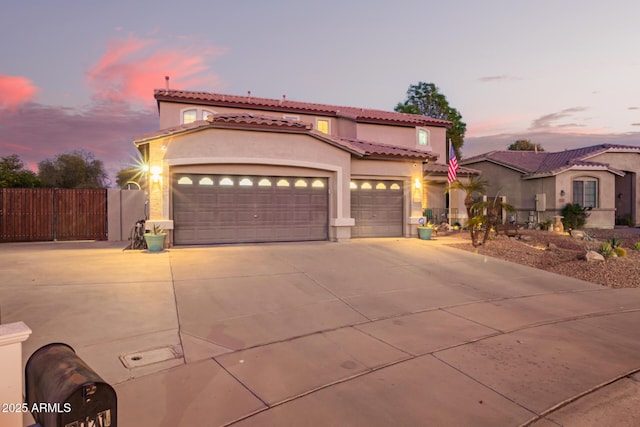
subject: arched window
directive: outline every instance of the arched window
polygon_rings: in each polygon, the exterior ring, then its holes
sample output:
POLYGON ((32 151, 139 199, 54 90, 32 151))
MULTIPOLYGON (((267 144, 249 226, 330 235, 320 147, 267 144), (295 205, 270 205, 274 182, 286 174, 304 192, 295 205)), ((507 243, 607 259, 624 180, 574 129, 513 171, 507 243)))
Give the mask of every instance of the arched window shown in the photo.
POLYGON ((572 185, 573 191, 573 195, 572 199, 574 204, 578 204, 583 207, 598 208, 598 181, 596 178, 588 177, 579 177, 574 179, 572 185))
POLYGON ((182 112, 182 122, 183 124, 187 124, 195 122, 197 119, 197 110, 195 109, 190 109, 182 112))
POLYGON ((202 113, 202 118, 203 120, 207 120, 210 118, 208 117, 213 117, 214 113, 214 112, 207 110, 203 110, 202 113))

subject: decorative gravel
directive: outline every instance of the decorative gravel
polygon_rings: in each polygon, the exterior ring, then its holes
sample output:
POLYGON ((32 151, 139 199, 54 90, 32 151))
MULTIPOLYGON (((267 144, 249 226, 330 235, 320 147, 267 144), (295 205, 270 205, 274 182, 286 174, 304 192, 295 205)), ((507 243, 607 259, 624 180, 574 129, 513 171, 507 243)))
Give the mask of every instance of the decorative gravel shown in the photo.
MULTIPOLYGON (((640 287, 640 251, 633 250, 633 244, 640 241, 640 229, 629 228, 610 230, 586 230, 587 234, 597 240, 590 241, 574 239, 570 236, 558 234, 546 231, 533 231, 527 230, 521 231, 523 239, 509 238, 502 235, 493 237, 486 245, 475 248, 469 243, 450 244, 450 246, 465 250, 572 277, 614 288, 640 287), (603 262, 588 262, 581 258, 589 249, 597 251, 601 244, 614 236, 622 240, 622 247, 626 249, 627 253, 626 257, 609 258, 603 262)), ((462 232, 456 235, 468 238, 468 233, 462 232)))

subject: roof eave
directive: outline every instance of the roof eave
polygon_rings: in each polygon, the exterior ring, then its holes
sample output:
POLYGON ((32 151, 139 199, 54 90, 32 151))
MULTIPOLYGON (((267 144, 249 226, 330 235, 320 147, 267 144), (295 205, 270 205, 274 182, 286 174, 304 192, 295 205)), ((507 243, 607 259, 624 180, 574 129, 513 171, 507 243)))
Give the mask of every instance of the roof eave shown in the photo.
POLYGON ((510 164, 498 161, 494 159, 488 158, 483 158, 481 159, 477 159, 470 162, 466 162, 463 160, 458 164, 463 165, 465 165, 483 162, 484 161, 491 163, 513 170, 522 174, 528 174, 529 172, 527 171, 510 164))

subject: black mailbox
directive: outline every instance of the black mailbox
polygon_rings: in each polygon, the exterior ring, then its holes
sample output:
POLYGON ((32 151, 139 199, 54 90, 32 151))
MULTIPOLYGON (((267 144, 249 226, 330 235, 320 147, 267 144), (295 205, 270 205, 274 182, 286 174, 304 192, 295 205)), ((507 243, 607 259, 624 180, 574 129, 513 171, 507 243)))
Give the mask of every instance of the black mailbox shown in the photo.
POLYGON ((42 427, 117 427, 117 397, 114 389, 92 370, 83 360, 78 357, 71 346, 61 343, 52 343, 42 347, 32 354, 26 364, 25 375, 27 405, 37 423, 42 427))

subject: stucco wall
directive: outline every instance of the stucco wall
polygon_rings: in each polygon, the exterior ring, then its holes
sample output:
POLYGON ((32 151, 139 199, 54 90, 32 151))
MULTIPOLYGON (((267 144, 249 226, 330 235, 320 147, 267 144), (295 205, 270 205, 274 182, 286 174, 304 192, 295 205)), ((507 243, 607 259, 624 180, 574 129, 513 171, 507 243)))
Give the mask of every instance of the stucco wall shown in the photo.
POLYGON ((616 190, 616 197, 620 197, 620 200, 616 200, 616 206, 619 210, 618 214, 622 213, 623 215, 628 213, 632 215, 632 221, 634 226, 640 226, 640 183, 638 182, 640 178, 640 153, 606 153, 590 158, 591 161, 607 163, 612 167, 625 172, 628 176, 618 179, 619 186, 616 190))
POLYGON ((310 123, 316 128, 316 120, 319 118, 330 121, 330 134, 335 137, 351 138, 397 145, 413 149, 430 150, 439 156, 438 163, 446 163, 446 128, 430 126, 424 127, 429 133, 429 143, 427 147, 417 145, 416 126, 396 126, 380 124, 359 123, 347 118, 340 118, 309 114, 277 112, 257 109, 210 106, 186 103, 160 102, 160 129, 181 125, 182 111, 190 109, 196 109, 198 114, 197 119, 201 121, 203 109, 215 113, 245 113, 280 118, 287 116, 297 116, 301 122, 310 123))
POLYGON ((598 180, 598 207, 592 210, 586 226, 597 228, 612 228, 615 222, 615 203, 613 190, 615 183, 615 175, 605 171, 567 171, 555 176, 537 178, 533 179, 522 179, 522 174, 517 171, 486 161, 465 165, 482 172, 482 178, 489 182, 488 191, 488 196, 506 195, 508 203, 516 209, 516 220, 521 223, 526 222, 529 218, 531 212, 535 212, 532 219, 536 222, 543 222, 559 214, 566 204, 573 202, 573 180, 582 177, 590 177, 598 180), (546 204, 546 210, 542 212, 536 212, 536 194, 545 194, 546 204))
POLYGON ((587 227, 598 228, 613 228, 615 224, 615 195, 613 190, 615 187, 615 175, 611 173, 603 171, 568 171, 557 175, 557 184, 558 192, 564 190, 566 202, 558 206, 556 210, 560 211, 567 203, 573 203, 573 180, 580 178, 593 178, 598 180, 597 191, 597 208, 592 209, 586 224, 587 227))
MULTIPOLYGON (((163 129, 180 125, 182 118, 183 110, 196 109, 198 113, 197 119, 201 121, 203 109, 218 114, 228 113, 239 114, 248 113, 256 115, 272 117, 281 119, 285 117, 297 117, 301 122, 313 124, 314 130, 316 127, 316 119, 320 118, 324 120, 329 120, 330 126, 330 134, 337 137, 339 130, 355 136, 355 123, 345 119, 341 119, 319 115, 302 114, 298 113, 280 112, 256 109, 210 106, 185 103, 161 102, 160 117, 160 129, 163 129)), ((350 137, 348 134, 344 137, 350 137)))
MULTIPOLYGON (((161 163, 163 167, 162 185, 150 183, 151 195, 150 214, 152 218, 169 219, 169 168, 182 165, 207 164, 240 164, 271 165, 283 167, 288 165, 322 171, 331 171, 336 176, 336 182, 342 182, 342 188, 337 193, 342 193, 342 201, 336 201, 336 210, 330 213, 335 218, 348 218, 350 213, 348 201, 348 179, 342 179, 350 175, 350 154, 342 150, 307 135, 288 133, 219 129, 207 129, 202 131, 183 135, 176 138, 155 141, 151 144, 150 157, 150 165, 161 163), (162 150, 163 144, 167 149, 162 150)), ((289 175, 295 175, 293 170, 289 175)))
POLYGON ((438 163, 446 164, 446 129, 438 127, 423 127, 429 131, 429 146, 420 146, 418 143, 416 127, 408 127, 361 123, 357 123, 357 138, 361 140, 391 144, 419 150, 430 151, 438 155, 438 163))

